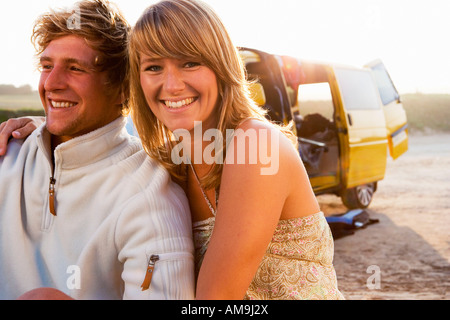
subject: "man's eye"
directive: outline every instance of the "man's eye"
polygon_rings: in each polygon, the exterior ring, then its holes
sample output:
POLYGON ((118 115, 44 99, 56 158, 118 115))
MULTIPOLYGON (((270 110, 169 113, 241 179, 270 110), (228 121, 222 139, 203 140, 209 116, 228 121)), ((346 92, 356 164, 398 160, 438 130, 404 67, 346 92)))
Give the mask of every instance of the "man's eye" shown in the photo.
POLYGON ((79 72, 84 72, 84 70, 75 66, 74 66, 70 67, 71 72, 72 71, 79 72))

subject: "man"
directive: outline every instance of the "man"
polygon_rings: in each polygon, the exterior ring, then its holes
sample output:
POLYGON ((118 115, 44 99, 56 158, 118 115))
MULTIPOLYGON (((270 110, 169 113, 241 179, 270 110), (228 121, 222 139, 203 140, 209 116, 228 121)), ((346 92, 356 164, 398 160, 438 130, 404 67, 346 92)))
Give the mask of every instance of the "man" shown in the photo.
POLYGON ((73 11, 54 11, 40 17, 34 28, 33 39, 38 53, 41 69, 39 91, 47 121, 25 140, 11 140, 6 155, 0 158, 0 299, 33 298, 116 299, 190 299, 194 297, 193 252, 190 217, 187 200, 181 188, 173 184, 166 170, 156 164, 143 151, 140 142, 126 133, 124 113, 127 90, 127 41, 129 26, 118 11, 105 0, 88 0, 79 2, 73 11))

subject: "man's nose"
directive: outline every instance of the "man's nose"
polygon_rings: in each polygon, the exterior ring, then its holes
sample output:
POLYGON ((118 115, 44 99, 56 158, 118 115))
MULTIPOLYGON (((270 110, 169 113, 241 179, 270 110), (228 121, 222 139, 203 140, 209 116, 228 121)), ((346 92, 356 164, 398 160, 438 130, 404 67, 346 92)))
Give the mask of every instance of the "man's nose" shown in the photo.
POLYGON ((46 79, 45 77, 44 87, 46 91, 52 91, 65 89, 67 85, 66 73, 64 72, 63 68, 57 67, 53 67, 51 71, 47 74, 46 79))

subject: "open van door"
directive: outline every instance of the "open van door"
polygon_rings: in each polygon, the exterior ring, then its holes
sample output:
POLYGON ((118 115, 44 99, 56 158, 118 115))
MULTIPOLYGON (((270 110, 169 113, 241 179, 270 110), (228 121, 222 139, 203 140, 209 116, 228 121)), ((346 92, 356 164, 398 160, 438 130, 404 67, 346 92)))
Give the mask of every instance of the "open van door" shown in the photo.
POLYGON ((386 121, 387 130, 390 155, 394 159, 396 159, 408 150, 408 130, 406 113, 401 102, 400 97, 384 65, 381 60, 375 60, 365 66, 371 69, 380 94, 383 105, 383 109, 386 121))
POLYGON ((342 133, 342 149, 341 160, 344 174, 343 179, 343 188, 348 189, 382 180, 385 173, 388 141, 386 135, 386 126, 384 114, 375 82, 369 69, 358 68, 343 66, 334 66, 334 72, 338 87, 337 92, 339 96, 338 110, 340 114, 340 129, 342 133))

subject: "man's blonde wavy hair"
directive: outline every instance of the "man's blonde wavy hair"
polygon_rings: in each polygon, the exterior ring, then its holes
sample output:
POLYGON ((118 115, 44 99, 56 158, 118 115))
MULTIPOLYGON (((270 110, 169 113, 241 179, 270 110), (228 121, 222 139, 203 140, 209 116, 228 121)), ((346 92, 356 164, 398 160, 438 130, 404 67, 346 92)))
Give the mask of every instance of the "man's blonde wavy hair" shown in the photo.
MULTIPOLYGON (((185 175, 182 166, 174 164, 171 159, 171 151, 175 145, 173 133, 154 115, 146 101, 140 82, 140 58, 142 53, 154 58, 192 59, 194 61, 200 61, 213 70, 218 80, 219 104, 217 115, 217 127, 225 138, 227 129, 235 129, 244 119, 255 118, 266 121, 265 117, 266 111, 258 106, 250 97, 249 87, 243 63, 237 49, 233 44, 222 22, 215 12, 208 5, 196 0, 165 0, 147 8, 137 22, 131 34, 129 50, 130 54, 130 102, 132 118, 147 154, 158 160, 178 179, 183 179, 185 175)), ((214 163, 210 171, 202 180, 202 184, 205 189, 217 188, 220 184, 220 180, 223 164, 214 163)), ((225 160, 226 145, 224 141, 222 152, 225 160)))
MULTIPOLYGON (((84 38, 88 46, 99 53, 96 59, 95 64, 100 72, 106 71, 109 81, 107 84, 110 92, 121 92, 125 101, 129 94, 128 67, 129 69, 128 50, 127 46, 131 29, 128 23, 118 8, 106 0, 84 0, 75 4, 72 9, 53 10, 40 16, 35 22, 31 39, 36 51, 36 55, 39 57, 49 44, 53 40, 70 35, 75 35, 84 38), (76 17, 73 15, 77 15, 77 26, 68 20, 76 17)), ((127 103, 122 106, 124 113, 127 113, 127 103)))

